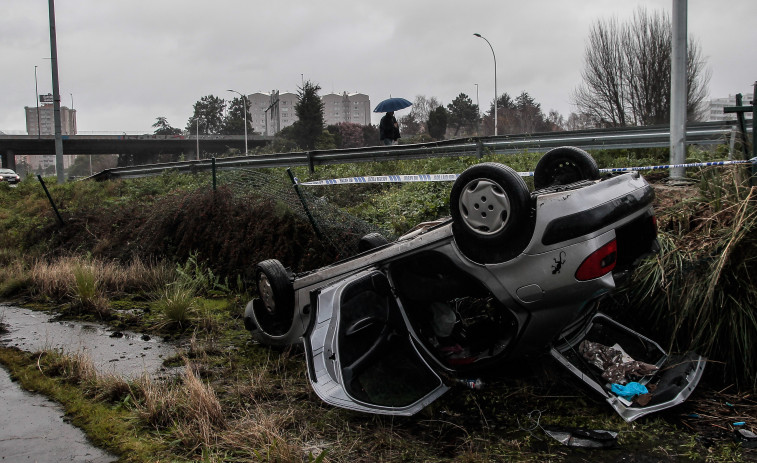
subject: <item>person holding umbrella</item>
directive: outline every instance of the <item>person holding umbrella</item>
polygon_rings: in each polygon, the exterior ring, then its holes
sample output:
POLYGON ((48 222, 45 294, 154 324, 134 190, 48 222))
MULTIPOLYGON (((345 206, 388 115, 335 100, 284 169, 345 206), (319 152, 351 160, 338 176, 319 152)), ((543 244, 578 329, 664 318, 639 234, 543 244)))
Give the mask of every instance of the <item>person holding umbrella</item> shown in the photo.
POLYGON ((381 119, 379 126, 379 134, 380 142, 386 145, 392 145, 400 138, 399 125, 394 115, 394 111, 408 107, 413 104, 407 100, 402 98, 390 98, 379 103, 374 110, 374 112, 386 112, 385 116, 381 119))
POLYGON ((396 143, 396 140, 400 138, 399 126, 393 111, 389 111, 382 118, 379 125, 379 131, 380 141, 385 145, 391 145, 396 143))

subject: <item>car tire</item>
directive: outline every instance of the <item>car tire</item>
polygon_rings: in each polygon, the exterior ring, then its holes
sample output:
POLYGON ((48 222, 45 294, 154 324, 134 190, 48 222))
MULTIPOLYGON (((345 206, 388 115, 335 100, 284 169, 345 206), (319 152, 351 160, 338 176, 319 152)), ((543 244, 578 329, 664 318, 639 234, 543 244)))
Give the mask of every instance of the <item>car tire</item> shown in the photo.
POLYGON ((458 178, 453 185, 450 196, 450 210, 453 221, 453 234, 458 245, 465 255, 478 262, 489 263, 501 260, 520 251, 515 249, 523 244, 521 238, 533 228, 529 226, 530 194, 524 181, 512 168, 498 163, 482 163, 466 169, 458 178))
POLYGON ((384 236, 379 233, 369 233, 362 237, 358 243, 358 251, 362 253, 363 252, 382 246, 390 242, 384 236))
POLYGON ((534 171, 534 183, 535 189, 541 189, 557 185, 564 185, 584 180, 595 180, 599 178, 599 170, 596 161, 584 150, 574 147, 558 147, 549 151, 538 161, 534 171))
POLYGON ((272 336, 280 336, 286 334, 291 327, 294 316, 294 292, 292 282, 288 273, 279 260, 271 259, 258 263, 255 268, 255 280, 258 293, 262 302, 259 309, 254 312, 260 329, 265 333, 272 336))

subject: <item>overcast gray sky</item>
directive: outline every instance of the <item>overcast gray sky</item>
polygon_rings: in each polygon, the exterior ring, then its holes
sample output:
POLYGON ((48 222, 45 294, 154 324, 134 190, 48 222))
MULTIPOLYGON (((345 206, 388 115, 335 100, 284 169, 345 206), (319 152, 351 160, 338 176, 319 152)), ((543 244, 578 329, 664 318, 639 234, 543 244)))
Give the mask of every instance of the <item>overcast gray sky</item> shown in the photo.
MULTIPOLYGON (((156 117, 165 116, 173 127, 184 128, 197 100, 211 94, 229 100, 236 95, 225 91, 230 88, 246 94, 274 89, 296 92, 302 78, 321 85, 322 93, 360 92, 370 95, 372 106, 391 95, 413 100, 417 94, 437 98, 445 105, 464 92, 476 103, 476 83, 482 110, 488 107, 494 96, 494 64, 488 44, 472 34, 478 32, 491 42, 497 57, 497 91, 515 96, 527 90, 546 112, 553 108, 565 116, 574 110, 569 96, 580 83, 586 40, 590 26, 598 19, 629 19, 639 6, 671 13, 673 0, 549 0, 511 1, 382 0, 370 2, 355 0, 284 0, 272 1, 224 0, 209 1, 149 0, 56 0, 55 7, 62 106, 75 106, 79 133, 151 133, 156 117)), ((0 18, 0 131, 25 131, 24 106, 35 106, 34 66, 37 66, 39 94, 52 92, 47 0, 3 0, 0 18)), ((755 55, 757 0, 693 0, 688 2, 688 32, 699 41, 712 73, 709 91, 711 98, 750 92, 757 75, 755 55)))

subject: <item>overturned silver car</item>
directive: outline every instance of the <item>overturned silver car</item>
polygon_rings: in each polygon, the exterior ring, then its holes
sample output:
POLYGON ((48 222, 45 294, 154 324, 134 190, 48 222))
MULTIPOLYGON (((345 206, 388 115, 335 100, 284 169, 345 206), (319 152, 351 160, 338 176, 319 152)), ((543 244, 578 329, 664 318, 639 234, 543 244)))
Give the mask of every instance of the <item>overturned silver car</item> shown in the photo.
POLYGON ((533 193, 517 173, 503 164, 483 163, 468 168, 456 180, 450 192, 450 218, 422 225, 391 244, 375 233, 365 237, 361 254, 318 270, 293 275, 274 259, 258 263, 255 274, 260 297, 249 302, 244 313, 245 325, 255 340, 268 345, 303 344, 306 352, 308 376, 317 395, 331 405, 370 413, 412 415, 446 392, 454 379, 498 370, 504 362, 529 361, 547 353, 605 399, 626 421, 682 403, 698 384, 704 369, 704 359, 695 353, 672 359, 657 343, 598 312, 598 301, 625 281, 641 259, 658 251, 652 187, 636 172, 601 179, 596 163, 584 150, 564 146, 546 153, 535 167, 533 193), (616 390, 629 383, 648 391, 639 395, 616 390))

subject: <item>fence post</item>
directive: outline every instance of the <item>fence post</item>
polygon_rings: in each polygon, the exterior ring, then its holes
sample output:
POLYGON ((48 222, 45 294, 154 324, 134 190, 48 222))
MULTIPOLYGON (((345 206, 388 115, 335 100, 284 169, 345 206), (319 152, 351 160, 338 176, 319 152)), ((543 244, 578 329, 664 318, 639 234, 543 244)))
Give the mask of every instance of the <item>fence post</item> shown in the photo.
POLYGON ((49 201, 50 202, 58 220, 61 226, 64 226, 65 224, 51 196, 41 175, 38 174, 37 177, 43 188, 49 201))
POLYGON ((216 179, 216 159, 214 156, 212 159, 212 178, 213 190, 215 193, 217 184, 216 179))
POLYGON ((300 200, 304 210, 319 240, 323 241, 324 237, 322 234, 308 208, 306 202, 292 173, 291 168, 287 168, 287 172, 293 184, 296 193, 300 200))
POLYGON ((313 160, 312 153, 311 151, 307 151, 306 153, 308 165, 309 167, 309 171, 311 174, 314 173, 314 164, 313 160))

